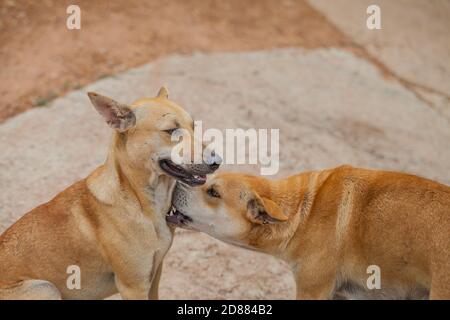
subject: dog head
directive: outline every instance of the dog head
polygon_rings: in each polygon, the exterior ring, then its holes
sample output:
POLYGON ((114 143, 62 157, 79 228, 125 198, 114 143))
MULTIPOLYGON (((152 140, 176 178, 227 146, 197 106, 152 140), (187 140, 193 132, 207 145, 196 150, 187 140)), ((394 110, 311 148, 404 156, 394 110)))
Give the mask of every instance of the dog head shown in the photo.
POLYGON ((258 243, 252 235, 272 233, 272 228, 287 221, 288 217, 277 203, 271 199, 271 192, 268 186, 269 180, 235 173, 223 173, 213 177, 204 185, 198 188, 191 188, 178 184, 175 189, 172 200, 172 209, 166 218, 169 223, 181 227, 203 232, 226 242, 246 247, 258 249, 258 243))
MULTIPOLYGON (((177 164, 170 159, 172 150, 178 142, 171 138, 174 133, 182 130, 194 138, 194 123, 190 115, 179 106, 168 99, 168 90, 163 86, 155 98, 146 98, 138 100, 130 105, 126 105, 109 98, 93 92, 88 93, 89 98, 96 109, 103 117, 110 127, 116 130, 115 147, 125 163, 134 169, 168 175, 191 186, 200 185, 206 182, 206 175, 215 171, 220 166, 220 158, 212 153, 207 160, 199 164, 189 163, 177 164)), ((195 147, 190 149, 195 153, 195 147)), ((195 139, 191 139, 193 145, 195 139)))

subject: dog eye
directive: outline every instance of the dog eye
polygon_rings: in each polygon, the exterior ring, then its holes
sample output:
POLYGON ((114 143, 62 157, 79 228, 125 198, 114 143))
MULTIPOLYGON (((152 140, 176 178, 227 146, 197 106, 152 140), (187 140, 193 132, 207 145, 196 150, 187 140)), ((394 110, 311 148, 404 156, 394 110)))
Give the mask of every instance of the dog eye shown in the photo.
POLYGON ((212 187, 209 187, 206 192, 207 192, 208 195, 212 197, 219 198, 221 197, 219 193, 212 187))
POLYGON ((170 135, 174 134, 172 133, 179 129, 180 128, 171 128, 173 129, 162 130, 165 132, 169 134, 170 135))

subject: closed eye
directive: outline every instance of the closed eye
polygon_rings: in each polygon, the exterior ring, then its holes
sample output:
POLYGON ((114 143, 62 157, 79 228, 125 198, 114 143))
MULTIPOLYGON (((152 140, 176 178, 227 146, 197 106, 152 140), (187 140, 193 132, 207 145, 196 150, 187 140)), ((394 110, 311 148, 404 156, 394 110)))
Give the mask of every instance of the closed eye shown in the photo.
POLYGON ((209 187, 206 191, 209 196, 212 197, 217 198, 221 198, 220 193, 213 187, 209 187))
POLYGON ((170 135, 174 134, 172 133, 179 129, 180 128, 171 128, 173 129, 162 130, 165 132, 169 134, 170 135))

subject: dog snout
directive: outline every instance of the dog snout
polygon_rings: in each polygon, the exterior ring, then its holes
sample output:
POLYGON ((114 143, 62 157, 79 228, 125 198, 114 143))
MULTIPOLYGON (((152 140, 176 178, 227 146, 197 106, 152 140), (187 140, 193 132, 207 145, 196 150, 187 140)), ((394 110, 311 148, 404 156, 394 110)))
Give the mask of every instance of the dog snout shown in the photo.
POLYGON ((194 174, 202 174, 200 175, 210 174, 214 172, 220 167, 222 160, 220 156, 216 155, 213 157, 209 157, 203 160, 201 164, 197 164, 189 165, 187 167, 190 172, 194 174))
POLYGON ((209 167, 209 168, 211 171, 212 172, 216 171, 220 166, 222 162, 222 158, 216 153, 213 150, 210 155, 206 160, 206 162, 209 167))

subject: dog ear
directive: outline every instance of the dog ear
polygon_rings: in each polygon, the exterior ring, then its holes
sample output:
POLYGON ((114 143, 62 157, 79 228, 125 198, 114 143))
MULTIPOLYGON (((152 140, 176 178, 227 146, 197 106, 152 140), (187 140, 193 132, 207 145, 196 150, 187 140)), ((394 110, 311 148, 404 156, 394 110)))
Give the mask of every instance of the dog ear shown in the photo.
POLYGON ((106 121, 110 127, 119 131, 119 132, 123 132, 133 127, 136 123, 136 118, 134 112, 127 106, 123 104, 119 103, 112 99, 101 95, 94 92, 88 92, 88 95, 92 103, 96 109, 103 117, 106 121))
POLYGON ((256 194, 247 202, 247 207, 250 218, 253 222, 260 224, 278 223, 288 220, 288 216, 286 216, 280 207, 273 201, 267 198, 260 197, 260 196, 256 194))
POLYGON ((159 98, 163 98, 168 99, 169 93, 168 89, 164 86, 162 86, 158 92, 157 97, 159 98))

